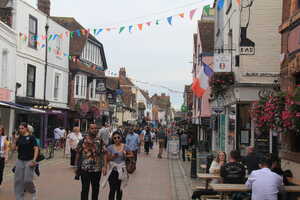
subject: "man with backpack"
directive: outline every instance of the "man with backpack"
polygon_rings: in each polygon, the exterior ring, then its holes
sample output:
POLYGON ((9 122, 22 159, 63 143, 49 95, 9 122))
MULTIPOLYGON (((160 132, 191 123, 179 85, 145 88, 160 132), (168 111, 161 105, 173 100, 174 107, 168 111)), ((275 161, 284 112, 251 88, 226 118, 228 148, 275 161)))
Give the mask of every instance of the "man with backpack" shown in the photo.
POLYGON ((146 154, 148 155, 149 153, 149 151, 152 139, 151 136, 150 128, 148 127, 147 126, 144 134, 144 149, 146 154))

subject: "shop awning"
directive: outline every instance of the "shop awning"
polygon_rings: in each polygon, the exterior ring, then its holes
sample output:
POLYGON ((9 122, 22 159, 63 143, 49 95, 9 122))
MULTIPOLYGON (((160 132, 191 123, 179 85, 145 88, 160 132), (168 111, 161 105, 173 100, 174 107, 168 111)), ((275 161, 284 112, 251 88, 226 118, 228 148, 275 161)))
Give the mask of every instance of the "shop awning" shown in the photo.
POLYGON ((42 113, 46 113, 46 111, 34 108, 27 106, 25 106, 18 104, 12 102, 0 101, 0 106, 8 108, 16 109, 29 112, 42 113))

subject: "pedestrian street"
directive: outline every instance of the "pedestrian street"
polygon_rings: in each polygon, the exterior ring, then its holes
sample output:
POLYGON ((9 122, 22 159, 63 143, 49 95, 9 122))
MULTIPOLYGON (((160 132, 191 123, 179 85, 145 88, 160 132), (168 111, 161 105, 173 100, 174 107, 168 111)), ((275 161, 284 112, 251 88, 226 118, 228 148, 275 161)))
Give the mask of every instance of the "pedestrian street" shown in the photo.
MULTIPOLYGON (((134 173, 130 175, 129 183, 124 191, 123 198, 130 200, 172 200, 171 181, 168 160, 165 155, 163 159, 157 159, 157 146, 155 146, 148 156, 141 152, 138 156, 137 168, 134 173)), ((35 177, 35 183, 37 187, 37 193, 40 200, 79 200, 81 187, 80 181, 74 180, 74 171, 69 165, 69 159, 54 158, 54 161, 44 161, 41 163, 41 177, 35 177), (43 165, 43 162, 48 162, 47 165, 43 165)), ((13 181, 13 175, 11 174, 6 176, 3 185, 0 189, 0 200, 14 200, 13 181)), ((109 187, 108 186, 104 189, 100 188, 99 200, 108 198, 109 187)), ((32 198, 27 192, 25 200, 32 198)))

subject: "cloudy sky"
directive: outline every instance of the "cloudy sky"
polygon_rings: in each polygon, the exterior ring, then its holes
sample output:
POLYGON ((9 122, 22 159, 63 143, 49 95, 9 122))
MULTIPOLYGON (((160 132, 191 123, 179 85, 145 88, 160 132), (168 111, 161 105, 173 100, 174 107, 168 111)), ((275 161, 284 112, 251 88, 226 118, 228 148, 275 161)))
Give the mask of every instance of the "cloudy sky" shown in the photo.
MULTIPOLYGON (((201 17, 202 7, 213 2, 213 0, 51 0, 51 15, 56 16, 73 17, 86 28, 108 28, 126 26, 126 28, 120 35, 117 30, 101 33, 97 38, 103 43, 106 55, 108 66, 110 71, 117 73, 120 67, 126 67, 128 76, 140 81, 161 85, 183 92, 184 85, 192 82, 191 74, 192 68, 192 52, 193 44, 192 37, 196 30, 196 22, 201 17), (154 21, 149 28, 145 24, 142 31, 139 31, 136 25, 131 33, 128 32, 128 26, 147 22, 154 21), (172 26, 169 25, 166 18, 180 13, 185 12, 185 18, 183 19, 178 16, 173 18, 172 26), (198 8, 192 21, 189 18, 189 11, 195 8, 198 8), (158 25, 154 25, 157 19, 162 19, 158 25)), ((138 83, 137 85, 143 89, 147 89, 151 94, 164 92, 171 96, 172 106, 179 109, 183 101, 182 95, 177 93, 172 93, 165 89, 154 87, 144 84, 138 83)), ((24 0, 36 7, 37 0, 24 0)))

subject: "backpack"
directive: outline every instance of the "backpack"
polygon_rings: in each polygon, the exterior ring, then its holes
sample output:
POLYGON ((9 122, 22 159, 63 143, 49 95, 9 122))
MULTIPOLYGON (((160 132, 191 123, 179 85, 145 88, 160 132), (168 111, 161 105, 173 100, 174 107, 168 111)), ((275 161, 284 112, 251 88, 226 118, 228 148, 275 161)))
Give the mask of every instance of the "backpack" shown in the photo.
POLYGON ((150 142, 151 138, 151 134, 148 132, 147 132, 144 137, 144 141, 146 142, 150 142))

